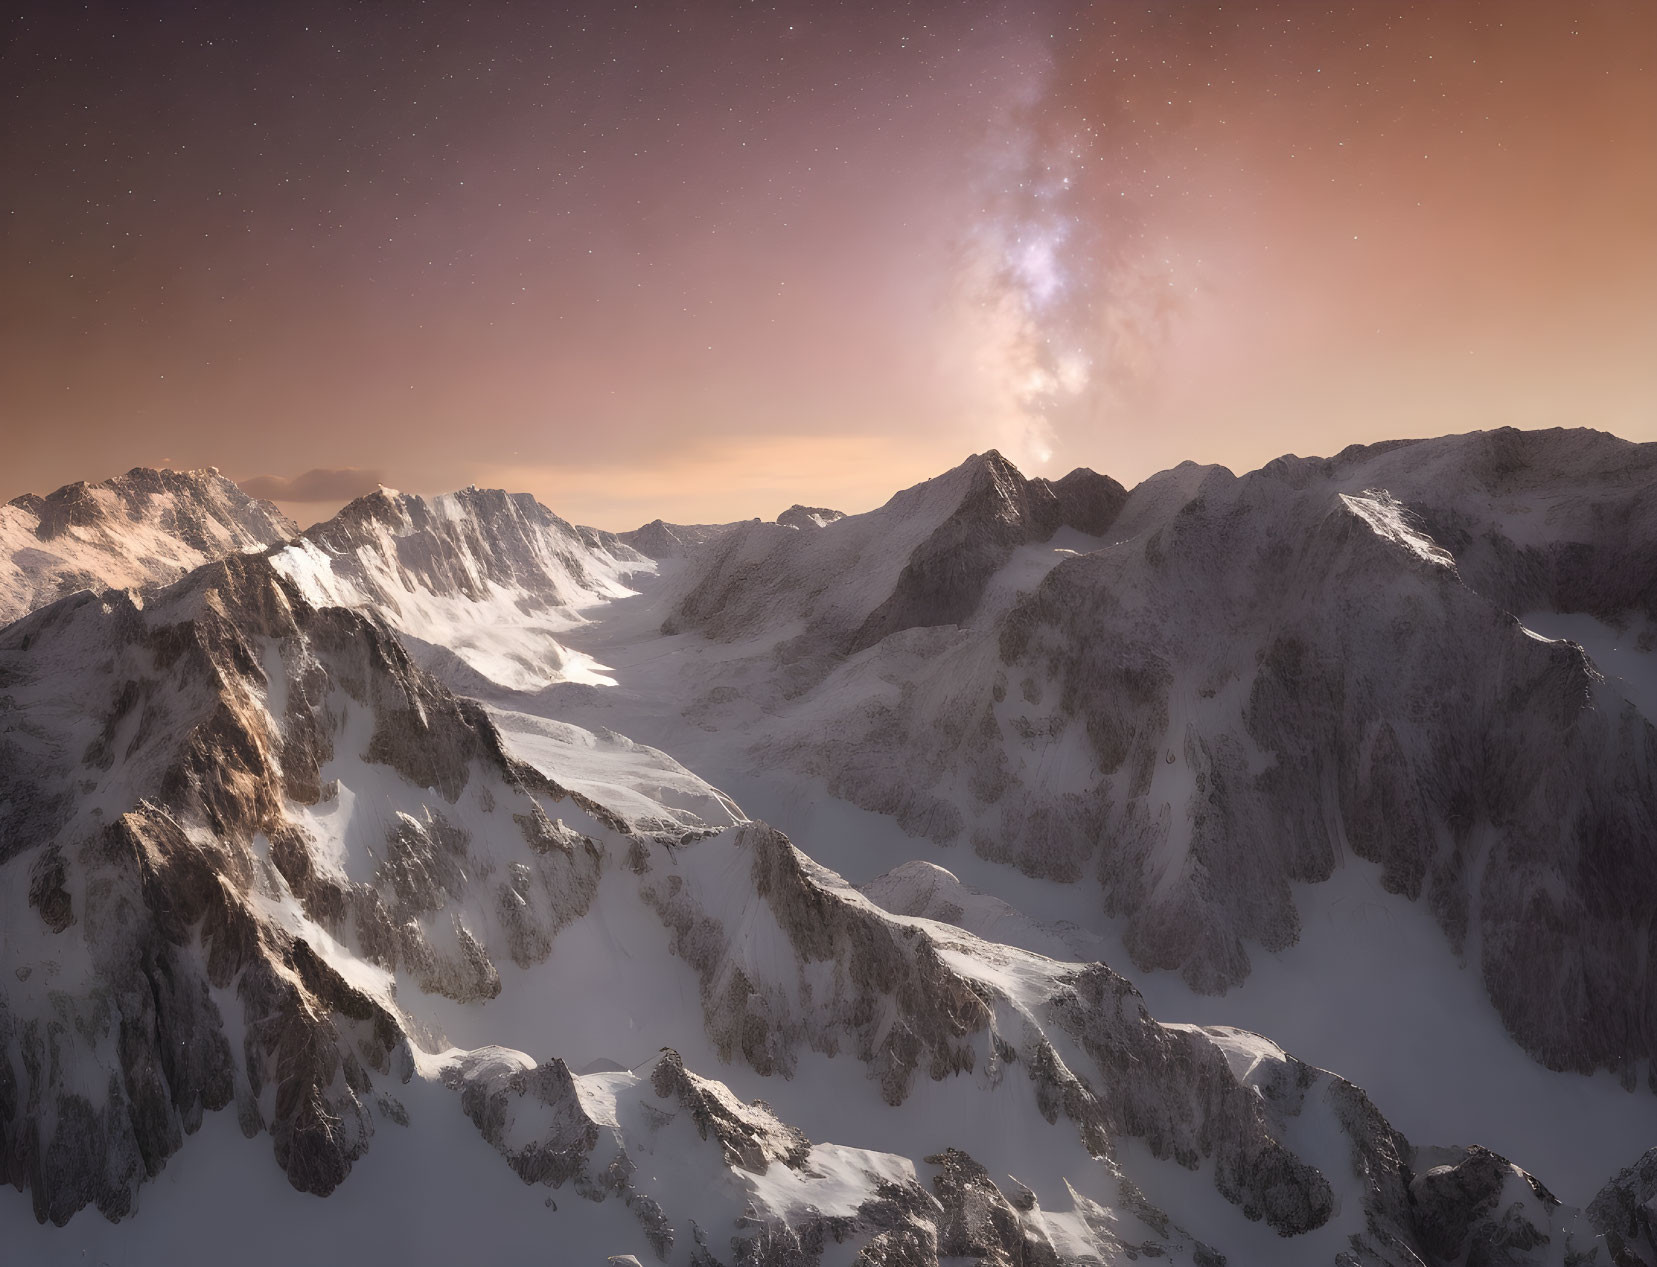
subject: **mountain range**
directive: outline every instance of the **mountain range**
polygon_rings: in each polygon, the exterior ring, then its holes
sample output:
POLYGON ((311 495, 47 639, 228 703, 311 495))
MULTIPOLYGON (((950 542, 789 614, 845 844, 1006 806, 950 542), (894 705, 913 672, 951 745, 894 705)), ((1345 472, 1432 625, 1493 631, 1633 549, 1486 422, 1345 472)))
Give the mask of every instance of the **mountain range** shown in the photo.
POLYGON ((288 1262, 325 1244, 339 1257, 755 1264, 1122 1263, 1657 1264, 1657 448, 1590 431, 1499 431, 1283 458, 1247 475, 1188 463, 1129 488, 1085 469, 1049 482, 987 452, 860 515, 797 504, 773 520, 604 532, 569 524, 527 495, 469 488, 432 498, 379 490, 304 532, 215 472, 145 471, 12 501, 0 518, 0 1115, 0 1228, 27 1261, 176 1261, 224 1238, 246 1262, 288 1262))

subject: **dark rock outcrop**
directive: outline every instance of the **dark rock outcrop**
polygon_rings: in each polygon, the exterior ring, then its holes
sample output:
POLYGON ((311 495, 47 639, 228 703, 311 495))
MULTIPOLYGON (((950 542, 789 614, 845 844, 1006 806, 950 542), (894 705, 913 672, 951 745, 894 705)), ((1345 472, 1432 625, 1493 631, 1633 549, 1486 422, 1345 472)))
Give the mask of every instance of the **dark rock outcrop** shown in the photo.
POLYGON ((781 525, 809 531, 846 517, 845 512, 823 507, 811 507, 795 504, 777 516, 776 522, 781 525))
POLYGON ((1063 526, 1091 535, 1106 531, 1127 495, 1113 479, 1080 469, 1056 482, 1027 479, 994 451, 973 457, 951 472, 898 494, 879 510, 838 520, 832 532, 801 532, 760 522, 738 525, 705 551, 666 625, 668 632, 699 630, 714 638, 733 640, 800 621, 808 631, 780 650, 787 661, 852 654, 904 629, 957 624, 971 618, 993 574, 1018 546, 1046 541, 1063 526))
POLYGON ((789 1076, 802 1050, 851 1055, 866 1065, 889 1105, 902 1105, 920 1078, 1027 1078, 1048 1121, 1069 1120, 1087 1152, 1108 1163, 1120 1138, 1142 1139, 1153 1155, 1192 1168, 1210 1164, 1219 1194, 1288 1237, 1323 1226, 1335 1208, 1330 1181, 1288 1147, 1289 1127, 1314 1097, 1329 1104, 1360 1173, 1370 1176, 1363 1198, 1379 1224, 1395 1225, 1401 1239, 1411 1236, 1402 1142, 1355 1087, 1281 1054, 1252 1062, 1251 1082, 1238 1081, 1220 1041, 1195 1027, 1158 1025, 1130 983, 1100 964, 1080 969, 1027 956, 1022 969, 1044 982, 1038 994, 1010 994, 992 965, 998 957, 1023 954, 969 940, 962 948, 939 942, 935 927, 887 916, 799 853, 779 832, 759 822, 674 851, 647 875, 644 891, 674 935, 674 948, 699 974, 707 1030, 728 1057, 738 1057, 761 1072, 789 1076), (755 897, 738 908, 697 881, 698 858, 726 878, 746 859, 755 897), (760 957, 749 950, 753 926, 781 929, 790 955, 760 957), (982 976, 963 966, 962 952, 984 956, 982 976))
MULTIPOLYGON (((1121 920, 1137 968, 1176 971, 1196 990, 1220 993, 1248 977, 1253 953, 1282 951, 1301 935, 1294 886, 1328 880, 1349 854, 1378 864, 1383 886, 1429 907, 1453 950, 1478 945, 1481 975, 1512 1036, 1548 1068, 1615 1072, 1631 1085, 1657 1051, 1649 911, 1657 897, 1657 730, 1576 643, 1538 637, 1515 618, 1536 607, 1593 614, 1650 641, 1657 582, 1657 449, 1593 432, 1500 432, 1354 448, 1329 459, 1283 458, 1241 479, 1220 468, 1176 468, 1118 502, 1111 490, 1011 479, 989 458, 899 496, 883 511, 882 548, 897 571, 835 544, 838 572, 863 578, 844 594, 810 564, 837 539, 855 543, 861 517, 764 547, 763 525, 732 538, 680 605, 675 621, 720 639, 807 628, 778 642, 748 676, 772 692, 752 757, 826 782, 830 792, 939 844, 959 843, 1041 879, 1099 883, 1104 916, 1121 920), (1011 579, 995 571, 1010 542, 1057 522, 1123 539, 1011 579), (1016 596, 960 624, 984 588, 1016 596), (913 542, 894 529, 924 521, 935 527, 913 542)), ((710 691, 693 720, 720 725, 710 691)))
POLYGON ((1612 1263, 1617 1267, 1657 1267, 1657 1146, 1614 1177, 1588 1206, 1586 1213, 1593 1226, 1603 1235, 1612 1263))
POLYGON ((0 1174, 32 1193, 38 1217, 62 1222, 87 1203, 116 1219, 208 1112, 234 1105, 245 1133, 270 1132, 278 1161, 295 1187, 324 1195, 342 1182, 372 1137, 374 1080, 408 1078, 413 1067, 389 993, 350 983, 329 958, 334 940, 381 970, 407 969, 426 989, 465 1001, 499 991, 493 956, 546 957, 555 931, 584 910, 596 886, 599 856, 590 841, 548 820, 542 806, 564 796, 554 783, 507 756, 482 707, 456 698, 418 669, 384 626, 356 612, 311 608, 263 556, 237 555, 202 568, 138 608, 124 593, 63 599, 0 633, 0 883, 25 885, 38 925, 42 962, 0 980, 0 1174), (339 793, 326 769, 382 767, 400 793, 379 862, 340 863, 340 841, 320 853, 303 810, 339 793), (513 918, 470 929, 458 913, 477 894, 497 894, 513 918), (453 820, 489 824, 487 848, 453 820), (532 845, 513 815, 547 824, 532 845))

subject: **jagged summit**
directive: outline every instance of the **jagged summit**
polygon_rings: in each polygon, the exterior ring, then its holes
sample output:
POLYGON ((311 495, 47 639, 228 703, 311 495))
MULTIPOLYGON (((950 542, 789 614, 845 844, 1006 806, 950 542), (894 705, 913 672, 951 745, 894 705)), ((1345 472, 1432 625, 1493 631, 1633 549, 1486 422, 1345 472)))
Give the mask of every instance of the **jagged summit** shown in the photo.
POLYGON ((181 495, 203 502, 224 501, 235 505, 255 507, 278 526, 292 526, 270 503, 244 494, 239 498, 229 495, 229 490, 241 491, 214 467, 180 471, 170 468, 135 467, 124 473, 96 482, 74 481, 44 496, 28 492, 13 498, 7 505, 32 512, 39 517, 37 532, 42 540, 50 540, 75 526, 88 526, 107 519, 114 513, 124 513, 130 520, 141 521, 152 514, 150 504, 158 498, 181 495))
POLYGON ((348 502, 329 519, 320 521, 305 530, 304 535, 315 540, 318 536, 341 535, 349 531, 351 525, 390 520, 395 516, 398 503, 405 495, 398 490, 381 485, 371 491, 360 495, 348 502))
POLYGON ((169 582, 200 564, 233 552, 264 547, 293 536, 298 528, 271 504, 248 495, 214 468, 189 471, 138 467, 100 482, 74 482, 46 495, 23 494, 0 507, 0 625, 76 589, 132 588, 143 592, 169 582))
POLYGON ((532 688, 574 676, 595 680, 602 670, 566 653, 556 635, 581 623, 580 606, 629 593, 625 579, 653 565, 615 535, 570 525, 529 495, 473 487, 430 498, 382 489, 359 498, 273 556, 277 568, 299 585, 312 602, 375 610, 410 641, 426 664, 463 689, 486 692, 493 687, 532 688))
POLYGON ((1056 481, 1027 479, 999 453, 973 455, 954 469, 897 494, 877 510, 836 520, 833 532, 799 532, 777 522, 739 524, 697 559, 698 568, 670 620, 674 630, 698 629, 725 641, 771 631, 810 629, 799 642, 798 652, 859 650, 901 629, 962 623, 973 615, 992 575, 1020 547, 1043 544, 1063 528, 1089 536, 1105 531, 1127 496, 1119 483, 1084 469, 1056 481))

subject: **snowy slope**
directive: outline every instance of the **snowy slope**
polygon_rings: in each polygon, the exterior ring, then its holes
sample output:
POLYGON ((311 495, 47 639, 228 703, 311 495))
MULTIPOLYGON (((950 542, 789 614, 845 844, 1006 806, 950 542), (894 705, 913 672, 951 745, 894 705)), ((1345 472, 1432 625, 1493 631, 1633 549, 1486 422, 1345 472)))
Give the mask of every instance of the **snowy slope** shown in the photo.
MULTIPOLYGON (((1428 909, 1379 890, 1376 866, 1352 858, 1326 882, 1296 890, 1304 927, 1295 945, 1279 953, 1257 955, 1248 980, 1221 996, 1199 994, 1171 973, 1136 973, 1136 981, 1153 1013, 1163 1020, 1229 1025, 1265 1033, 1309 1063, 1337 1070, 1362 1087, 1393 1125, 1413 1139, 1477 1142, 1529 1163, 1566 1202, 1588 1203, 1622 1161, 1645 1150, 1657 1131, 1657 1110, 1644 1092, 1629 1092, 1608 1072, 1593 1076, 1551 1071, 1529 1058, 1509 1037, 1483 984, 1447 946, 1428 909)), ((1055 918, 1038 920, 1016 905, 962 882, 935 863, 913 860, 858 887, 887 910, 950 922, 984 937, 1059 957, 1130 963, 1116 928, 1093 934, 1064 917, 1052 882, 1025 881, 1037 891, 1008 892, 1033 909, 1046 904, 1055 918)), ((961 868, 988 872, 993 866, 955 851, 937 855, 961 868)))
POLYGON ((428 499, 383 489, 357 500, 274 556, 275 566, 314 603, 372 609, 400 632, 423 663, 459 688, 478 695, 496 689, 532 690, 556 681, 605 682, 603 666, 566 648, 557 636, 583 623, 581 606, 629 593, 627 578, 654 569, 648 559, 612 535, 570 526, 527 495, 470 488, 428 499))
POLYGON ((865 515, 733 526, 647 559, 620 539, 567 525, 529 499, 473 490, 430 500, 378 493, 287 547, 210 564, 140 604, 120 593, 64 599, 0 632, 0 1062, 0 1174, 26 1195, 0 1200, 0 1235, 33 1261, 177 1261, 215 1228, 260 1227, 243 1260, 291 1263, 324 1243, 350 1255, 688 1263, 1397 1263, 1607 1263, 1653 1244, 1643 950, 1652 733, 1642 712, 1647 590, 1623 582, 1649 546, 1644 451, 1581 432, 1516 442, 1500 433, 1278 463, 1250 477, 1186 465, 1128 493, 1098 476, 1031 482, 988 454, 865 515), (1556 1064, 1603 1071, 1593 1079, 1532 1063, 1503 1028, 1556 1064), (1493 595, 1525 599, 1523 625, 1493 595))
POLYGON ((292 536, 298 529, 269 503, 249 496, 214 469, 187 472, 139 468, 95 484, 74 483, 45 496, 27 494, 0 506, 0 624, 4 624, 45 603, 79 589, 130 588, 143 591, 170 582, 202 563, 234 552, 263 547, 292 536))
POLYGON ((918 834, 1064 881, 1098 877, 1105 912, 1129 918, 1128 945, 1141 969, 1177 969, 1198 989, 1224 990, 1248 976, 1252 947, 1274 952, 1294 943, 1299 925, 1290 885, 1326 879, 1349 851, 1381 863, 1385 887, 1429 904, 1455 951, 1476 948, 1509 1029, 1542 1061, 1644 1077, 1657 992, 1643 974, 1648 909, 1657 901, 1657 873, 1632 842, 1650 839, 1657 808, 1649 724, 1576 645, 1535 637, 1489 595, 1512 592, 1562 605, 1591 599, 1600 619, 1642 620, 1657 588, 1656 462, 1645 448, 1591 433, 1495 433, 1355 451, 1329 461, 1285 459, 1241 480, 1217 469, 1185 468, 1148 482, 1085 553, 1048 551, 993 604, 994 578, 975 586, 969 609, 943 604, 868 645, 868 612, 890 609, 898 572, 960 471, 900 496, 887 509, 765 545, 759 524, 693 568, 668 628, 707 608, 697 627, 743 655, 675 652, 680 681, 641 681, 640 689, 678 700, 695 725, 747 741, 753 765, 780 762, 918 834), (1600 580, 1594 589, 1566 564, 1581 557, 1600 580), (836 629, 853 631, 837 650, 821 645, 836 629), (1576 1020, 1585 1007, 1602 1023, 1585 1032, 1576 1020))
POLYGON ((683 561, 639 597, 618 601, 580 640, 613 667, 614 689, 556 692, 536 705, 662 746, 862 882, 911 858, 931 859, 1018 908, 1036 888, 1075 891, 1052 910, 965 925, 1054 954, 1071 943, 1133 972, 1161 1011, 1198 1020, 1210 1015, 1278 1035, 1387 1096, 1380 1106, 1411 1125, 1444 1121, 1455 1139, 1507 1139, 1515 1154, 1558 1161, 1561 1186, 1583 1201, 1636 1143, 1657 1137, 1657 1100, 1650 1095, 1649 848, 1654 833, 1652 740, 1641 707, 1653 583, 1652 450, 1592 432, 1498 432, 1283 461, 1247 477, 1189 464, 1145 481, 1098 537, 1015 548, 963 620, 901 631, 860 652, 796 654, 801 624, 788 600, 808 576, 821 596, 856 587, 873 571, 854 551, 826 551, 860 516, 821 529, 811 570, 784 581, 738 571, 712 631, 657 636, 653 623, 729 566, 720 551, 683 561), (1424 1038, 1412 1022, 1412 997, 1424 998, 1438 1042, 1479 1056, 1409 1097, 1424 1038), (1556 614, 1583 592, 1570 560, 1593 557, 1601 576, 1633 579, 1596 601, 1600 616, 1556 614), (1375 902, 1407 915, 1390 935, 1334 921, 1331 912, 1375 902), (1426 527, 1455 511, 1467 520, 1453 552, 1426 527), (1516 619, 1489 596, 1504 592, 1553 605, 1516 619), (1193 989, 1231 993, 1211 1012, 1193 989), (1354 993, 1342 964, 1370 983, 1354 993))
MULTIPOLYGON (((441 1178, 458 1210, 491 1211, 499 1244, 558 1243, 672 1263, 1030 1261, 1214 1261, 1208 1244, 1243 1261, 1323 1262, 1356 1245, 1370 1262, 1414 1263, 1439 1226, 1422 1222, 1412 1150, 1356 1088, 1246 1034, 1153 1022, 1130 984, 1103 966, 1058 962, 930 921, 886 914, 764 824, 690 825, 741 812, 664 756, 597 733, 519 723, 520 741, 416 667, 384 625, 353 610, 313 607, 270 558, 243 556, 205 567, 139 608, 123 596, 68 598, 0 636, 0 815, 5 977, 0 980, 0 1159, 27 1196, 0 1207, 9 1240, 54 1261, 110 1245, 137 1262, 164 1257, 178 1233, 164 1211, 215 1194, 264 1228, 249 1261, 282 1261, 337 1225, 336 1208, 378 1223, 413 1194, 442 1205, 441 1178), (294 1210, 275 1184, 329 1198, 294 1210), (236 1135, 270 1140, 262 1172, 236 1135)), ((1573 1211, 1537 1200, 1519 1212, 1555 1261, 1600 1234, 1573 1211)), ((1435 1205, 1465 1240, 1491 1219, 1451 1183, 1435 1205)), ((426 1262, 456 1234, 440 1228, 413 1256, 426 1262)), ((1431 1154, 1435 1166, 1473 1164, 1455 1149, 1431 1154)))

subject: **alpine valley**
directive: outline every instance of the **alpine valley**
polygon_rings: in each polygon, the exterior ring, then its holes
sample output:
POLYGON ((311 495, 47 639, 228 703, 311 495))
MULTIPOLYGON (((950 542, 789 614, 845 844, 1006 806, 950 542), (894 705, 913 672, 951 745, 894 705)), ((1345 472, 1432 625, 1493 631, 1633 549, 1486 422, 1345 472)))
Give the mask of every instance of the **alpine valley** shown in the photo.
POLYGON ((985 452, 861 515, 797 504, 773 520, 600 531, 570 524, 528 495, 472 488, 429 498, 380 489, 305 532, 214 471, 141 470, 0 506, 0 1180, 0 1257, 13 1263, 175 1263, 218 1235, 240 1263, 661 1263, 702 1267, 1055 1267, 1060 1264, 1625 1267, 1657 1261, 1657 448, 1587 430, 1496 431, 1282 458, 1248 474, 1187 463, 1128 488, 1088 469, 1040 480, 985 452))

